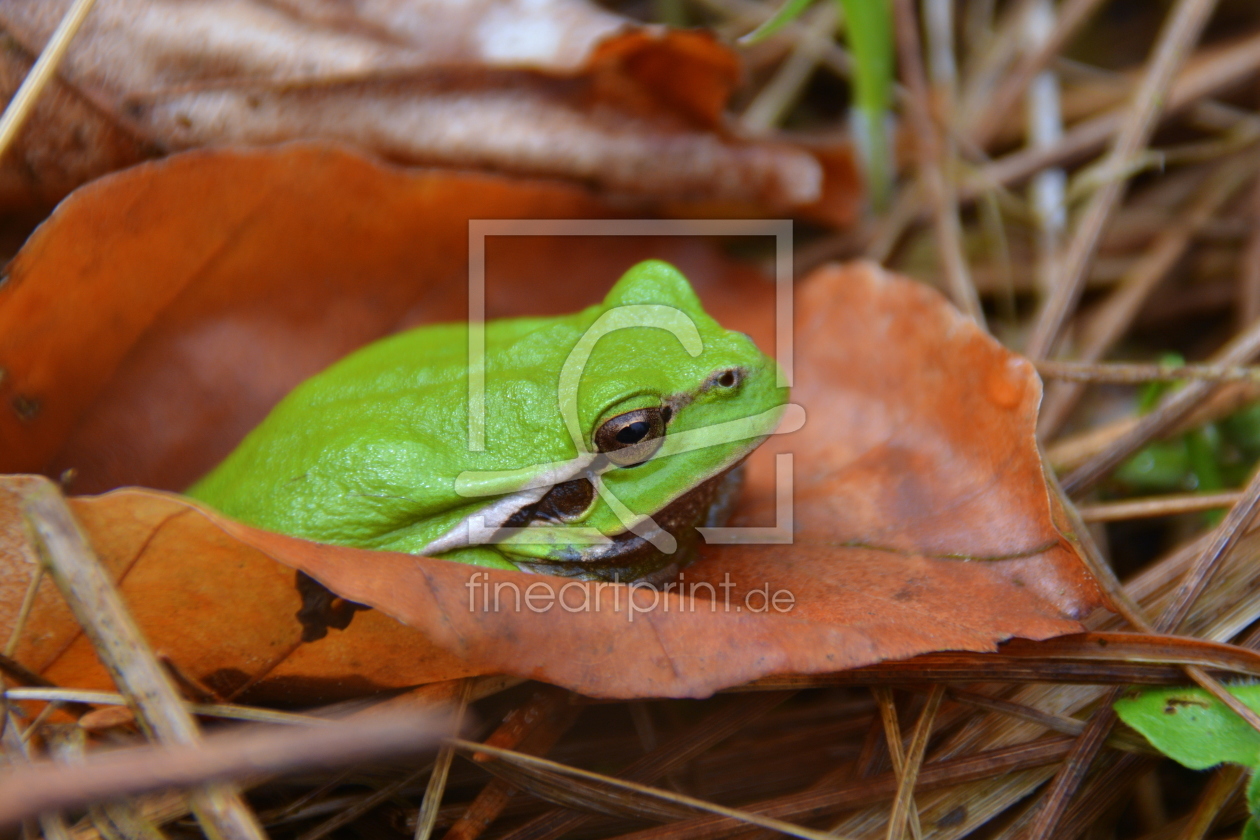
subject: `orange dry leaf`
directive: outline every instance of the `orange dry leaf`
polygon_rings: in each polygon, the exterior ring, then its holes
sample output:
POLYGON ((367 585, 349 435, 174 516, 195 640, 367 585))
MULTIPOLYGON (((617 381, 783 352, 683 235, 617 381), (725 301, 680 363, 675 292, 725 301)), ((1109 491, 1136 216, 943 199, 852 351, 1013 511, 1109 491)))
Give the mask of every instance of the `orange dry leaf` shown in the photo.
MULTIPOLYGON (((52 202, 81 182, 152 155, 204 146, 268 144, 304 138, 342 141, 401 162, 574 179, 613 192, 673 201, 700 201, 779 211, 804 208, 825 221, 839 224, 852 218, 857 192, 851 161, 838 168, 790 145, 744 142, 722 131, 721 112, 740 75, 738 57, 705 33, 641 26, 578 0, 521 3, 501 0, 377 0, 349 5, 313 0, 112 0, 93 9, 59 69, 58 80, 0 173, 0 207, 52 202)), ((13 0, 0 6, 0 22, 15 47, 0 54, 0 83, 11 92, 51 34, 71 0, 13 0)))
MULTIPOLYGON (((152 642, 182 674, 223 694, 306 702, 470 674, 502 672, 541 679, 596 696, 698 696, 768 674, 835 670, 936 650, 988 650, 1009 637, 1044 638, 1081 629, 1074 618, 1100 604, 1099 592, 1055 526, 1032 433, 1041 388, 1029 364, 1001 348, 928 289, 863 264, 819 270, 797 289, 793 399, 808 413, 803 430, 773 439, 754 454, 738 524, 776 524, 775 456, 793 456, 795 536, 791 545, 709 546, 683 582, 713 584, 696 600, 395 554, 319 545, 246 527, 160 492, 129 489, 74 501, 74 508, 152 642), (295 570, 302 570, 345 599, 322 603, 327 635, 304 643, 295 570), (500 587, 500 610, 482 610, 498 583, 566 600, 537 610, 500 587)), ((11 372, 0 389, 0 469, 50 472, 78 470, 73 486, 95 492, 131 482, 178 489, 212 466, 288 388, 353 347, 410 323, 462 317, 468 218, 607 216, 590 197, 563 187, 444 173, 404 173, 323 148, 293 147, 279 151, 182 155, 98 182, 66 201, 20 254, 0 298, 0 364, 11 372)), ((571 311, 596 299, 637 258, 656 255, 679 263, 717 319, 773 348, 773 287, 686 237, 578 237, 488 237, 486 266, 490 316, 571 311)), ((46 581, 16 658, 58 683, 103 686, 108 679, 46 581)), ((0 537, 8 567, 0 600, 0 634, 10 627, 35 560, 15 511, 27 477, 6 482, 0 537)))

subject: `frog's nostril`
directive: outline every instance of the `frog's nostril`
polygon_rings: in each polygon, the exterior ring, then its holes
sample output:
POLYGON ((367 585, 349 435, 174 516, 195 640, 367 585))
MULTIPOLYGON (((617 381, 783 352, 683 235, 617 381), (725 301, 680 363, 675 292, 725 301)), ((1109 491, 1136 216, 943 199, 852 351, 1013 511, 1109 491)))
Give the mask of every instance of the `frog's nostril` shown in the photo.
POLYGON ((724 371, 717 377, 716 381, 719 386, 725 388, 732 388, 739 384, 741 380, 741 372, 737 369, 729 369, 724 371))

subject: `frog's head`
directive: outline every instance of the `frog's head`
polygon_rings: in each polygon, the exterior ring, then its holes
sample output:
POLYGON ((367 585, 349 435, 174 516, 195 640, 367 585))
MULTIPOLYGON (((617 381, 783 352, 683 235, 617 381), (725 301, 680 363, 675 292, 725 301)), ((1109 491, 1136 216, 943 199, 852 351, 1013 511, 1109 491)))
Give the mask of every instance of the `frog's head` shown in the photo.
POLYGON ((718 524, 709 513, 724 504, 722 479, 776 427, 788 398, 788 389, 778 386, 778 367, 747 335, 723 328, 705 312, 686 278, 666 262, 648 261, 632 267, 610 291, 602 304, 581 313, 582 333, 561 368, 557 385, 558 406, 579 457, 588 457, 589 465, 580 477, 558 485, 536 507, 528 524, 589 528, 614 539, 611 544, 583 546, 553 526, 542 535, 521 530, 498 545, 515 562, 554 573, 573 573, 574 564, 591 569, 603 564, 626 576, 640 576, 644 556, 654 554, 657 566, 670 564, 644 542, 656 542, 659 528, 691 530, 691 526, 718 524))

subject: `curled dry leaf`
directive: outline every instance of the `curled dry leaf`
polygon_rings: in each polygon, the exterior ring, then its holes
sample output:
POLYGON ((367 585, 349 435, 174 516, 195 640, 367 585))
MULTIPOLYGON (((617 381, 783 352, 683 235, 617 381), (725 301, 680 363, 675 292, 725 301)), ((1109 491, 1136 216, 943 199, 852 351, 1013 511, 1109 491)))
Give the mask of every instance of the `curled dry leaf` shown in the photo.
MULTIPOLYGON (((477 673, 503 672, 538 678, 596 696, 698 696, 768 674, 831 671, 934 650, 990 650, 1010 636, 1038 639, 1080 630, 1074 618, 1100 604, 1100 594, 1055 526, 1032 433, 1040 386, 1029 364, 999 347, 929 289, 862 264, 820 270, 797 289, 794 398, 808 413, 803 430, 773 439, 753 456, 739 524, 775 524, 775 456, 793 455, 795 540, 791 545, 709 546, 684 581, 713 584, 716 601, 690 601, 617 587, 470 567, 427 558, 326 546, 248 528, 168 494, 132 488, 74 500, 75 510, 152 642, 180 671, 225 695, 312 700, 477 673), (376 609, 356 612, 338 600, 326 605, 330 628, 322 638, 303 643, 295 568, 344 598, 376 609), (474 572, 483 583, 565 595, 570 608, 481 610, 486 590, 468 587, 474 572), (792 593, 791 611, 764 608, 775 592, 792 593)), ((216 461, 290 386, 353 347, 408 324, 463 316, 468 218, 606 216, 589 196, 558 186, 452 174, 395 171, 334 150, 294 146, 284 150, 181 155, 103 180, 73 195, 26 245, 0 295, 0 364, 11 373, 0 387, 0 469, 53 473, 76 468, 75 489, 95 492, 130 482, 179 489, 216 461)), ((773 347, 773 288, 689 238, 489 237, 486 264, 491 315, 567 312, 598 298, 628 264, 648 255, 674 260, 689 275, 715 318, 773 347)), ((16 658, 58 683, 103 686, 107 678, 46 583, 16 658)), ((0 633, 10 626, 34 562, 12 499, 32 477, 8 479, 0 531, 7 561, 0 633)))
MULTIPOLYGON (((819 158, 790 145, 742 142, 721 131, 721 110, 740 76, 737 56, 704 33, 639 26, 580 0, 477 0, 372 0, 347 5, 319 0, 113 0, 94 9, 61 66, 58 80, 0 174, 0 207, 52 202, 78 183, 149 155, 204 146, 268 144, 306 138, 343 141, 399 161, 575 179, 614 192, 674 201, 691 200, 784 210, 804 207, 833 224, 851 219, 857 192, 851 161, 819 158)), ((13 46, 0 57, 0 79, 11 91, 45 43, 71 0, 14 0, 0 7, 0 22, 13 46)))

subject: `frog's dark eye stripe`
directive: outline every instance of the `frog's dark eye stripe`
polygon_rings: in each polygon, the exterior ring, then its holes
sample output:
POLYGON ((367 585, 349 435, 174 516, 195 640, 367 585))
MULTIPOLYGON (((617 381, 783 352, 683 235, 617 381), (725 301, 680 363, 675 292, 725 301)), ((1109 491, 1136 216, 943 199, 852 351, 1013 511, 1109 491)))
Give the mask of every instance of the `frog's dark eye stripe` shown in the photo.
POLYGON ((602 453, 613 463, 623 467, 635 466, 648 460, 659 448, 662 442, 669 417, 669 408, 649 407, 624 413, 606 421, 595 431, 594 442, 597 450, 602 453))

